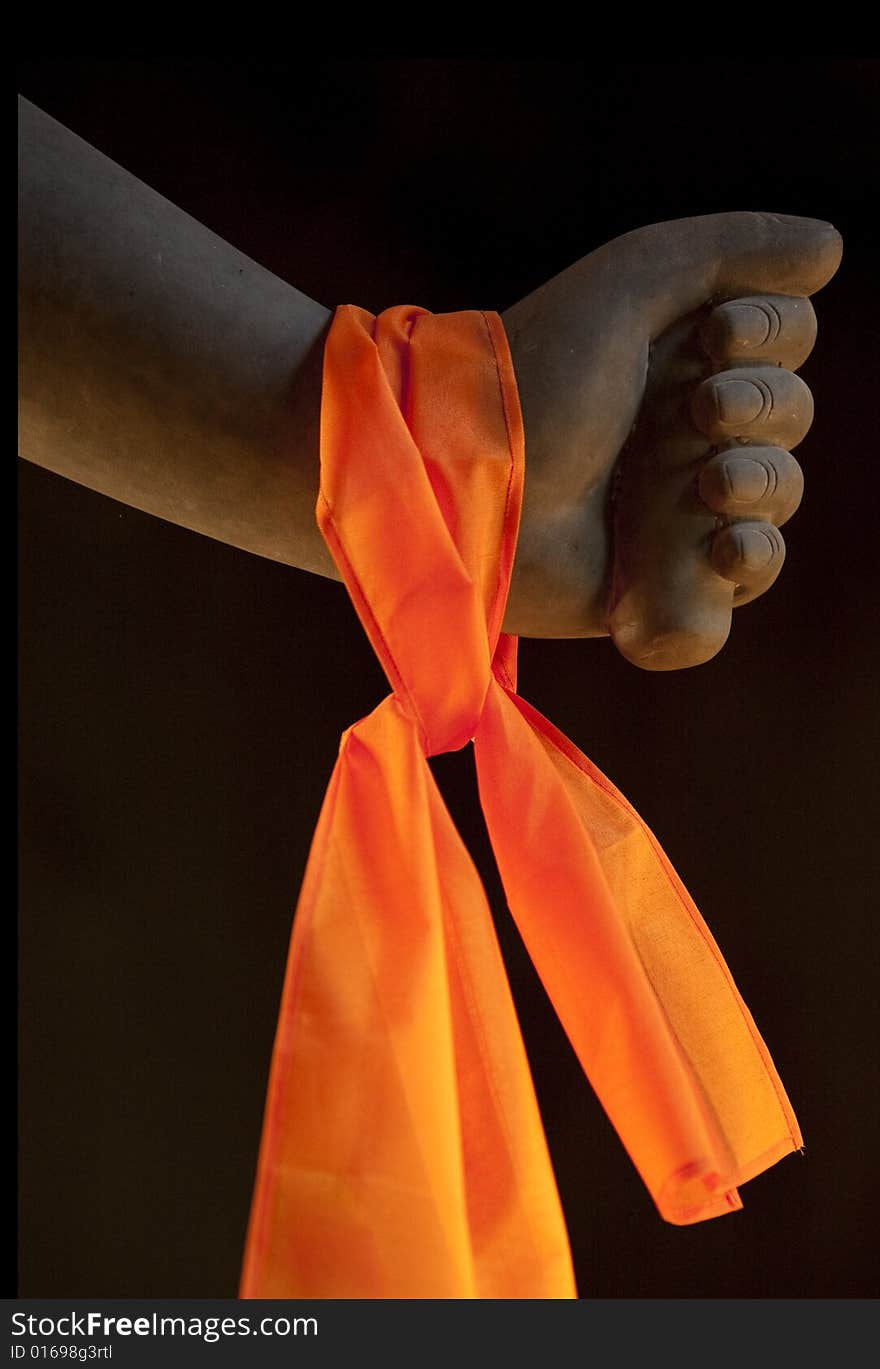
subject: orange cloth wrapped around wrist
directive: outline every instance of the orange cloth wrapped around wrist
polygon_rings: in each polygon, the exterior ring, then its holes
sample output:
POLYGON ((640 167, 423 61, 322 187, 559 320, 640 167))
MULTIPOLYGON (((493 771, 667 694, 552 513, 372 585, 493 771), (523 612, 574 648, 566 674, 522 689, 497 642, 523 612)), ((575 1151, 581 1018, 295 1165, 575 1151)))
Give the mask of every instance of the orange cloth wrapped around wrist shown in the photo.
POLYGON ((511 913, 586 1074, 664 1219, 680 1224, 720 1215, 741 1206, 736 1187, 802 1144, 797 1123, 771 1059, 712 937, 658 843, 623 797, 574 746, 515 693, 516 639, 500 634, 516 542, 523 481, 524 442, 515 375, 500 316, 478 311, 438 315, 407 305, 374 316, 354 306, 338 308, 325 346, 318 521, 393 691, 372 713, 345 731, 316 830, 295 918, 274 1052, 240 1296, 285 1298, 568 1298, 577 1296, 565 1226, 519 1027, 483 887, 435 785, 426 757, 473 742, 482 805, 511 913))

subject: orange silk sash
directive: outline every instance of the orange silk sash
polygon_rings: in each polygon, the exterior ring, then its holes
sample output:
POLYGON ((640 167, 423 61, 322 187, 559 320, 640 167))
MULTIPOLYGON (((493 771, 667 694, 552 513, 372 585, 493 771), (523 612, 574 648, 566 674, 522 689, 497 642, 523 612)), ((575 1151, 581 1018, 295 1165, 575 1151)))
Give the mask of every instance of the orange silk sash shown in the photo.
POLYGON ((565 1225, 514 1006, 482 884, 438 792, 426 757, 474 743, 481 802, 512 915, 582 1066, 663 1218, 683 1225, 741 1207, 736 1187, 802 1144, 797 1122, 769 1055, 710 933, 655 838, 619 792, 573 745, 515 693, 516 639, 500 634, 517 536, 525 446, 515 376, 500 316, 477 311, 439 315, 404 305, 375 316, 352 305, 337 309, 324 353, 318 522, 394 692, 344 733, 313 841, 295 919, 274 1052, 240 1296, 272 1298, 564 1298, 577 1297, 565 1225))

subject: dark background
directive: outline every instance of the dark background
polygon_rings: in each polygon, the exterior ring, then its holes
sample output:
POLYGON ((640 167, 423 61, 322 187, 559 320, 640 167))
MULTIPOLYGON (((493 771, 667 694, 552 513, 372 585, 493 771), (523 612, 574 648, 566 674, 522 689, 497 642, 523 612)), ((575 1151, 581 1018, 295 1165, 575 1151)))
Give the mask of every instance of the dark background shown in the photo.
MULTIPOLYGON (((771 1050, 804 1129, 806 1147, 745 1187, 743 1212, 682 1230, 663 1224, 581 1073, 509 924, 479 819, 467 754, 441 759, 435 769, 491 890, 566 1212, 582 1297, 875 1297, 880 1292, 877 1067, 876 607, 878 601, 876 267, 878 61, 611 63, 515 58, 348 58, 325 61, 53 58, 20 63, 19 91, 255 259, 323 304, 502 309, 608 238, 646 222, 742 207, 829 218, 845 236, 844 266, 817 299, 819 343, 802 373, 816 396, 816 423, 798 452, 808 478, 804 504, 787 531, 788 563, 772 593, 737 613, 731 640, 717 659, 690 672, 648 675, 628 665, 607 642, 523 642, 520 689, 611 776, 654 828, 702 909, 771 1050)), ((340 731, 379 701, 385 683, 340 585, 249 555, 132 510, 26 463, 20 463, 21 725, 21 1297, 235 1295, 292 908, 340 731)))

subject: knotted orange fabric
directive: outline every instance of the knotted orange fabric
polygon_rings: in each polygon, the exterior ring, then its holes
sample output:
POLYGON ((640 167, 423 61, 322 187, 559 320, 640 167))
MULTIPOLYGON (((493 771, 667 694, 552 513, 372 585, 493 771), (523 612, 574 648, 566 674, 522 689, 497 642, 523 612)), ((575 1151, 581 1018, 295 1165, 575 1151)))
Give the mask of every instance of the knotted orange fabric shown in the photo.
POLYGON ((741 1207, 736 1187, 802 1144, 798 1126, 774 1066, 712 937, 658 843, 624 798, 583 755, 515 692, 516 639, 500 634, 517 535, 524 466, 523 431, 512 361, 499 315, 475 311, 441 315, 401 305, 374 316, 352 305, 337 309, 324 353, 318 522, 394 691, 370 714, 345 732, 317 827, 293 926, 240 1292, 243 1298, 567 1298, 576 1296, 567 1236, 527 1061, 484 890, 434 783, 426 757, 474 742, 480 797, 511 912, 580 1062, 662 1216, 674 1224, 696 1222, 741 1207))

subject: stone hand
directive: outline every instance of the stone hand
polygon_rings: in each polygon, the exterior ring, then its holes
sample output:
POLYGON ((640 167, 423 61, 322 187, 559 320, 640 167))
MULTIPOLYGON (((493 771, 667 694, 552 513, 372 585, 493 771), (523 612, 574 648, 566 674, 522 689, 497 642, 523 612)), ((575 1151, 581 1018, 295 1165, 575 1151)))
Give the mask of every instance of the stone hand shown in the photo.
POLYGON ((514 359, 526 432, 526 485, 522 522, 505 629, 526 635, 568 637, 609 635, 631 662, 648 669, 673 669, 705 662, 718 652, 729 635, 732 609, 768 589, 781 568, 785 547, 778 529, 799 505, 803 485, 800 468, 790 452, 805 436, 812 418, 811 392, 794 372, 812 351, 817 323, 809 298, 833 276, 841 258, 841 239, 831 225, 816 220, 754 213, 731 213, 661 223, 624 235, 583 258, 502 315, 514 359))

